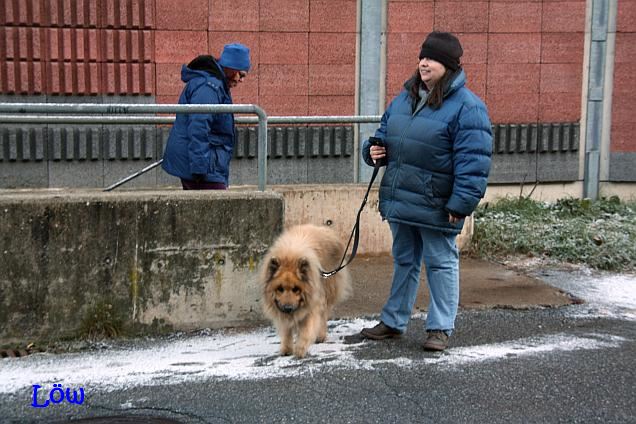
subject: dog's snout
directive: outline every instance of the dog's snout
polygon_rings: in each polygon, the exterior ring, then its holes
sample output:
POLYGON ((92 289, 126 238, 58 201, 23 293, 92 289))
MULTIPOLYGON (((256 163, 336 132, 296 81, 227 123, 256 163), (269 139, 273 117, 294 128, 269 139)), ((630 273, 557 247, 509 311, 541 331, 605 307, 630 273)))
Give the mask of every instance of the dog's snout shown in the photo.
POLYGON ((294 305, 284 304, 278 304, 278 307, 281 312, 286 313, 291 313, 295 311, 295 309, 294 305))

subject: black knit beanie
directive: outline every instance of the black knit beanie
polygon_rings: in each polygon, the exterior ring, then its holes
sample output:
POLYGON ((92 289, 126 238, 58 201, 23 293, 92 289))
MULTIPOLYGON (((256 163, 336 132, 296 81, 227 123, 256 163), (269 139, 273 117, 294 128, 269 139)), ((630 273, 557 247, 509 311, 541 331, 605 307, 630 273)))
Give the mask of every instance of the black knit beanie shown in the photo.
POLYGON ((452 33, 435 31, 430 33, 422 44, 419 58, 420 60, 425 57, 436 61, 442 63, 445 67, 455 71, 460 67, 460 58, 464 52, 458 39, 452 33))
POLYGON ((209 55, 199 55, 186 65, 189 69, 206 71, 220 80, 226 79, 218 65, 216 60, 213 56, 209 55))

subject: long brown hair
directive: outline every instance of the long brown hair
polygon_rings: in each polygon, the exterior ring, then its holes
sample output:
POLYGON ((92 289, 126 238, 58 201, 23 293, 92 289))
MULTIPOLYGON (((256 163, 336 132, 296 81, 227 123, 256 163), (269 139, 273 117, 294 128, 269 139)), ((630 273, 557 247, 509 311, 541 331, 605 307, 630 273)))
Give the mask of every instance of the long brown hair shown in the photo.
MULTIPOLYGON (((452 70, 447 69, 441 79, 433 87, 429 93, 426 101, 426 105, 434 109, 437 109, 441 107, 443 103, 444 93, 450 83, 456 74, 457 71, 453 72, 452 70)), ((407 83, 410 87, 409 93, 413 99, 413 108, 414 110, 420 100, 419 91, 422 85, 426 91, 426 87, 422 81, 420 75, 418 67, 407 83)))

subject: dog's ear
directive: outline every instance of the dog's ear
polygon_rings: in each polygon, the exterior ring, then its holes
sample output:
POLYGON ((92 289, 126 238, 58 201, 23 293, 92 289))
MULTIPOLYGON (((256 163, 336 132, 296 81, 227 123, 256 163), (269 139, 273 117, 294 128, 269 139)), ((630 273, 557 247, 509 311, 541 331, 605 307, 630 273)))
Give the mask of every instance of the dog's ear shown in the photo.
POLYGON ((272 257, 269 261, 267 271, 267 280, 269 281, 280 267, 280 261, 277 257, 272 257))
POLYGON ((310 263, 308 259, 304 257, 302 257, 298 259, 298 269, 299 277, 304 281, 309 281, 310 265, 310 263))

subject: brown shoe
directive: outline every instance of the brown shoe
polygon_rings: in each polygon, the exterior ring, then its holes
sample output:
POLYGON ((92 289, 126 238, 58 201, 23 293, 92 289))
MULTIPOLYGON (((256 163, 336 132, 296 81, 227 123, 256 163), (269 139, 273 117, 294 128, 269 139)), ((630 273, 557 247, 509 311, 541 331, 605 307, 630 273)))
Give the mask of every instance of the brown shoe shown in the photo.
POLYGON ((403 334, 397 330, 387 326, 382 322, 381 322, 372 328, 363 328, 360 333, 363 337, 375 340, 381 340, 389 338, 399 337, 403 334))
POLYGON ((427 338, 423 345, 424 350, 431 351, 443 351, 448 347, 449 337, 444 331, 440 330, 433 330, 427 332, 428 334, 427 338))

